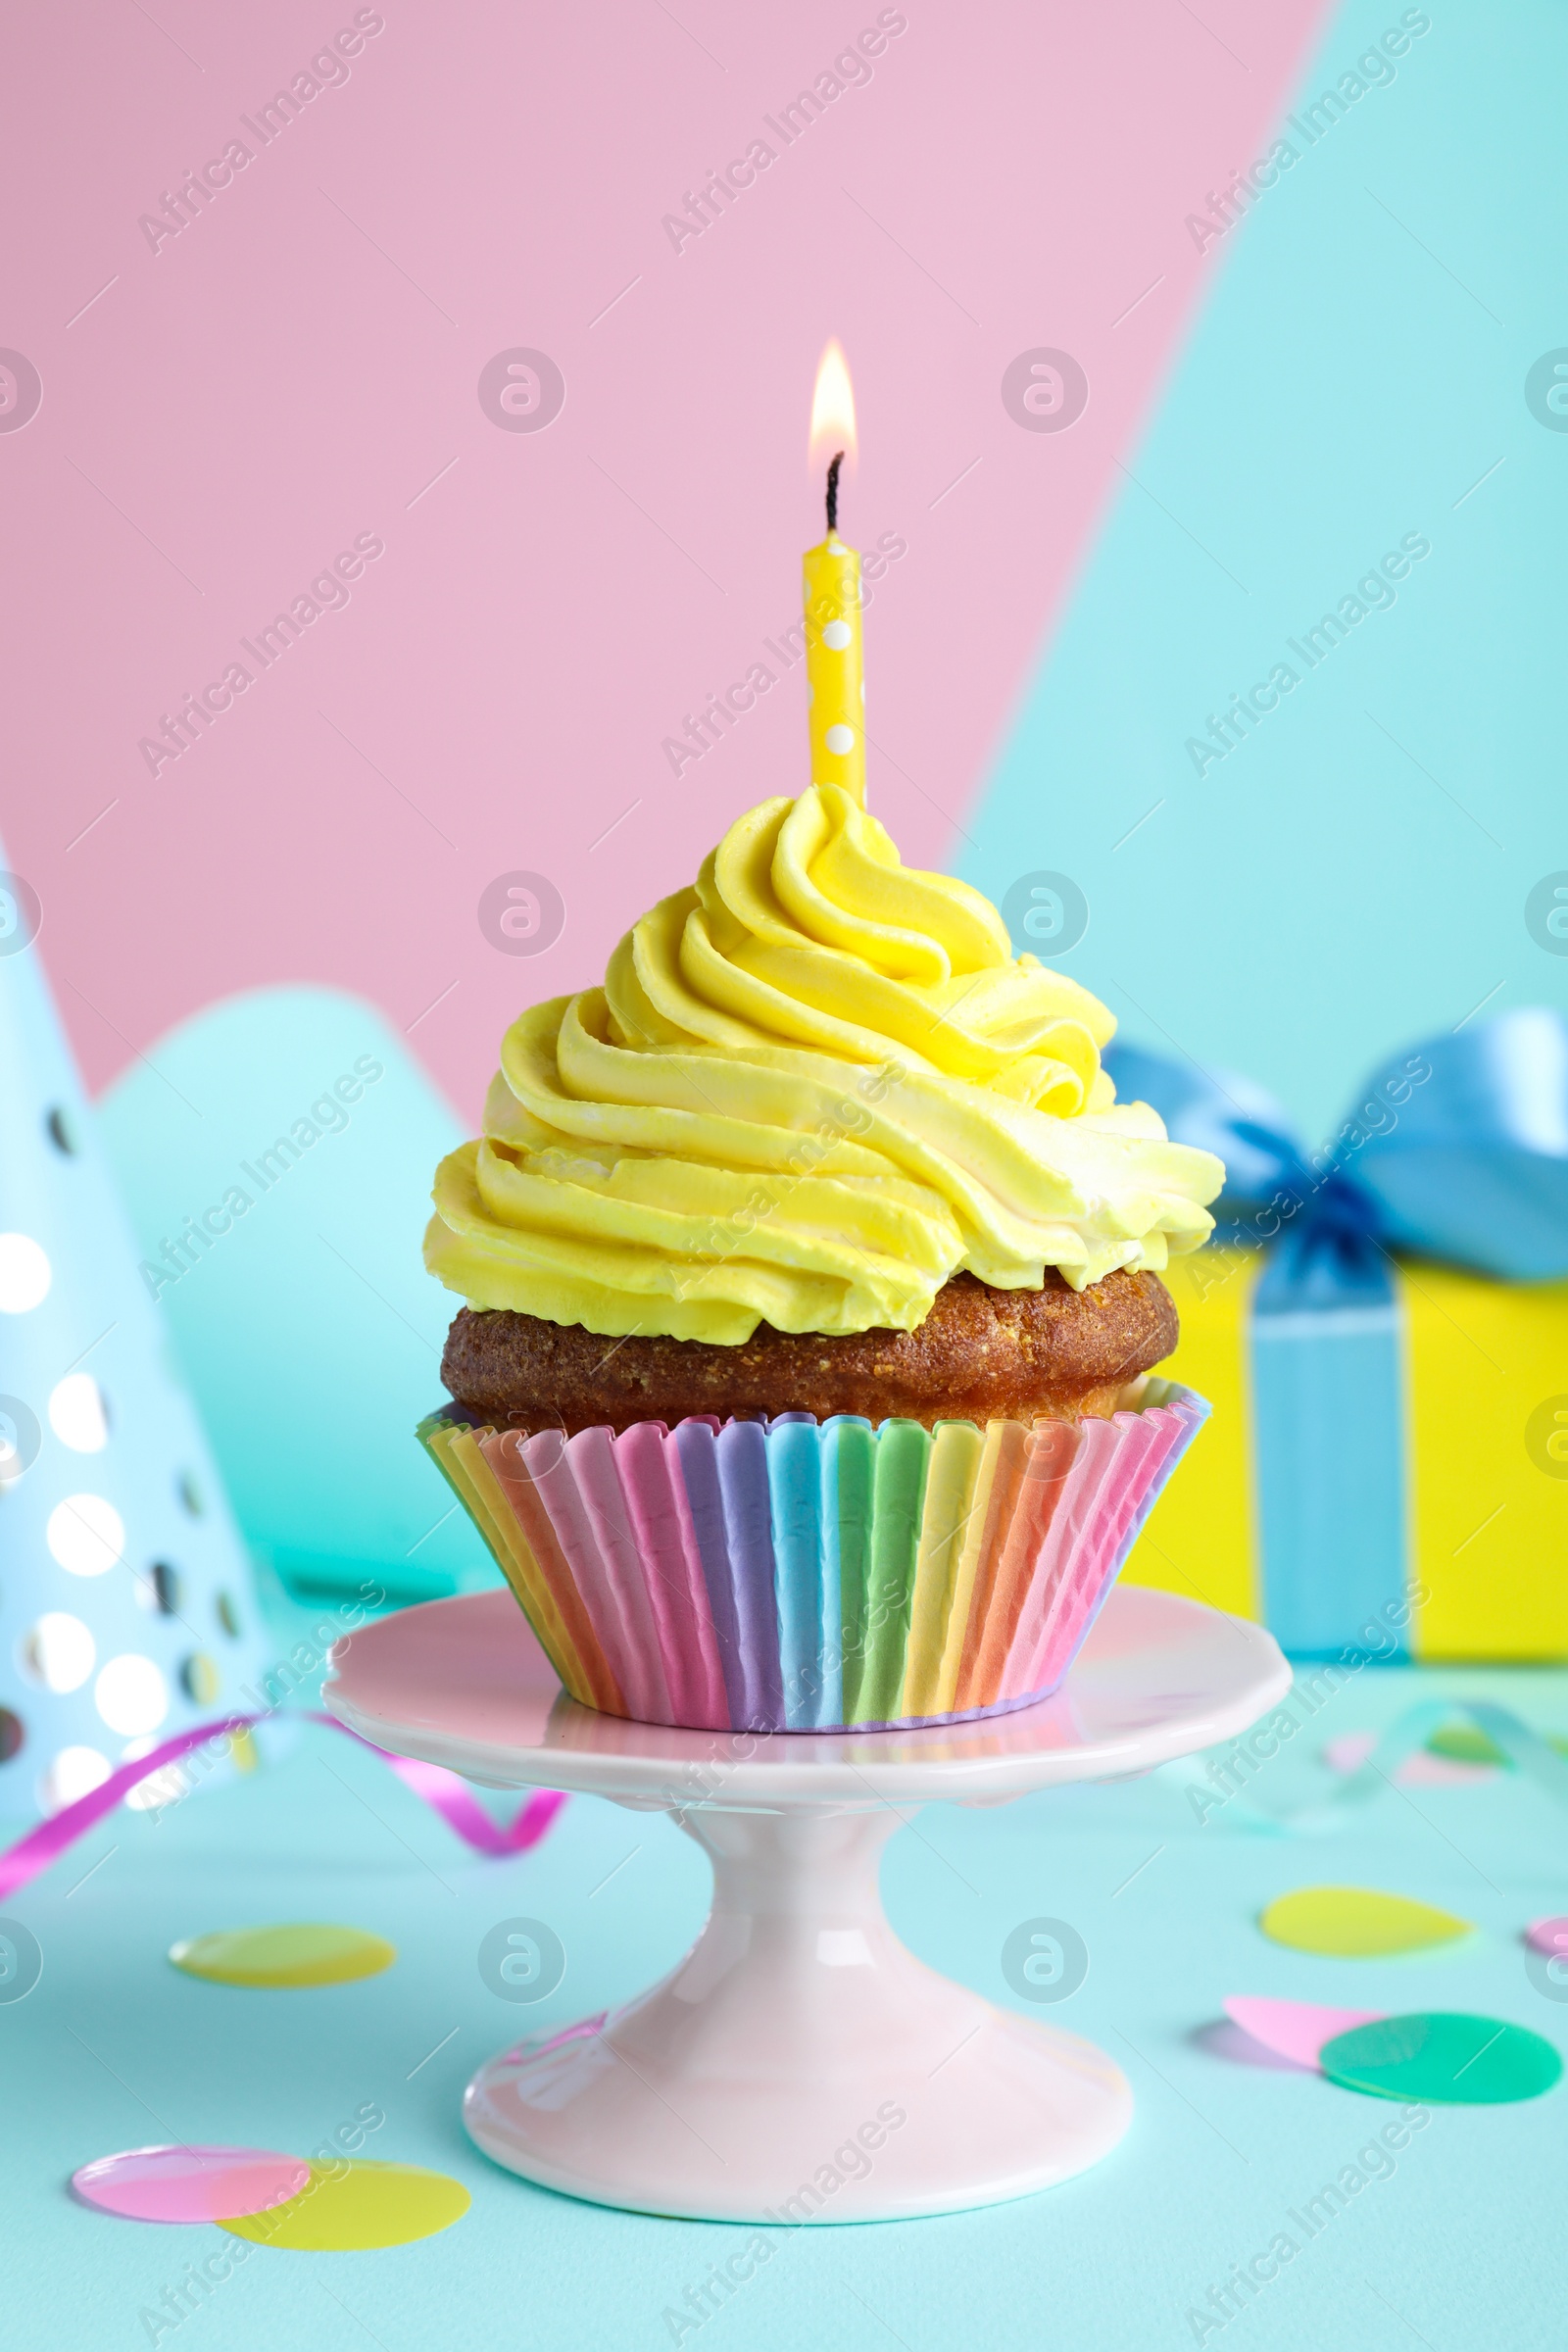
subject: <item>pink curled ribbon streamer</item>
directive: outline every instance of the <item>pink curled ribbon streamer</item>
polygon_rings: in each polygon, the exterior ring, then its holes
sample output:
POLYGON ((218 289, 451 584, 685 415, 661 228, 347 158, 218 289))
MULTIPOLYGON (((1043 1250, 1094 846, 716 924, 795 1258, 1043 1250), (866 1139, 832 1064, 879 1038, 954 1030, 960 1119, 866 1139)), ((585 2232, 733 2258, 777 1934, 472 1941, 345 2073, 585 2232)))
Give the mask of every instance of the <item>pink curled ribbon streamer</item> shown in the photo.
POLYGON ((142 1756, 118 1768, 93 1789, 66 1806, 0 1852, 0 1902, 29 1884, 70 1848, 142 1781, 216 1738, 268 1721, 310 1721, 330 1726, 381 1757, 417 1798, 434 1810, 471 1849, 497 1860, 526 1851, 545 1837, 565 1799, 558 1790, 535 1790, 510 1823, 498 1824, 479 1803, 461 1776, 445 1767, 394 1754, 379 1748, 329 1714, 304 1711, 288 1715, 231 1715, 176 1734, 142 1756))

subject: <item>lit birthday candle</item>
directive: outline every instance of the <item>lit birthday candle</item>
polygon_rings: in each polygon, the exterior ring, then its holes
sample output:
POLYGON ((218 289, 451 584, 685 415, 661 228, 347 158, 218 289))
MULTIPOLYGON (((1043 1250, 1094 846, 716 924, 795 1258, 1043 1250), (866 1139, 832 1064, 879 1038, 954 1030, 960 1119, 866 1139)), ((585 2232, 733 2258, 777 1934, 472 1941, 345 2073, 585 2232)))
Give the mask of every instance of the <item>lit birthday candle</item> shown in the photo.
POLYGON ((845 356, 835 338, 826 347, 817 373, 811 414, 810 460, 813 471, 827 461, 827 536, 804 558, 805 612, 811 782, 840 784, 863 807, 865 796, 864 731, 860 567, 859 554, 841 540, 836 527, 840 469, 847 456, 852 462, 857 448, 853 393, 845 356))

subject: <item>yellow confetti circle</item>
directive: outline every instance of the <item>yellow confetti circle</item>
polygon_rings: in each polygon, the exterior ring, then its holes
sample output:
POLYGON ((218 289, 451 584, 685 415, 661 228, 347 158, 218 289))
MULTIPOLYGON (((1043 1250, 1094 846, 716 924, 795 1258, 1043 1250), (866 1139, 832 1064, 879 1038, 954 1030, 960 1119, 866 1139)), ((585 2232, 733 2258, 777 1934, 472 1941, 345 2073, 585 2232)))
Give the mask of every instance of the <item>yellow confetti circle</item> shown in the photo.
POLYGON ((1395 1954, 1448 1942, 1471 1932, 1471 1924, 1443 1910, 1412 1899, 1376 1890, 1338 1886, 1300 1888, 1275 1899, 1262 1913, 1258 1922, 1263 1933, 1279 1943, 1319 1954, 1358 1957, 1395 1954))
POLYGON ((168 1957, 184 1972, 208 1981, 238 1985, 295 1987, 342 1983, 371 1976, 391 1967, 397 1956, 396 1947, 380 1936, 350 1927, 320 1924, 288 1924, 216 1932, 172 1944, 168 1957))
POLYGON ((411 2242, 443 2230, 466 2212, 471 2201, 467 2190, 454 2179, 416 2166, 345 2161, 337 2166, 311 2164, 311 2181, 299 2195, 270 2210, 223 2221, 220 2227, 257 2243, 286 2250, 324 2251, 365 2250, 411 2242))

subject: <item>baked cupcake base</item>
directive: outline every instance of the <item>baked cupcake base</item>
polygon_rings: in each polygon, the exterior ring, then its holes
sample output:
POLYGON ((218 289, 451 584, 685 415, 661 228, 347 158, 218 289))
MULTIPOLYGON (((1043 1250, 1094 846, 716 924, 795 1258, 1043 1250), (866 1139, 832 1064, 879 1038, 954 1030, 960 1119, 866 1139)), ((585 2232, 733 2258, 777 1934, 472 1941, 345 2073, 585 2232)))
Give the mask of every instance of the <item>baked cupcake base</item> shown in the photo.
POLYGON ((1080 1293, 1050 1269, 1040 1291, 998 1291, 963 1273, 946 1283, 922 1325, 910 1332, 877 1330, 843 1337, 790 1336, 760 1324, 751 1340, 735 1347, 635 1336, 617 1341, 509 1310, 460 1311, 451 1327, 442 1362, 443 1383, 465 1412, 498 1429, 623 1432, 642 1420, 675 1424, 690 1417, 763 1418, 788 1410, 816 1417, 906 1418, 930 1430, 944 1420, 1066 1420, 1112 1413, 1123 1387, 1173 1352, 1179 1324, 1174 1304, 1156 1275, 1116 1271, 1080 1293))

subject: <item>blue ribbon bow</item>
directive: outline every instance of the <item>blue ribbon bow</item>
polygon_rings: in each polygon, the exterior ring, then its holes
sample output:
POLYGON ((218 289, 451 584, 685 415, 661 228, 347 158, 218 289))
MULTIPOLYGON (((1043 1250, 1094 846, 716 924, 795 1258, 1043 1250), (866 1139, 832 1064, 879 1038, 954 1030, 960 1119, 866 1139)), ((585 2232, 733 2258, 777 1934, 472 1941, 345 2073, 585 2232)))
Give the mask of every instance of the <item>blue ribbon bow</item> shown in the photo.
POLYGON ((1247 1339, 1249 1427, 1263 1610, 1282 1646, 1297 1655, 1391 1654, 1411 1615, 1402 1350, 1392 1252, 1445 1259, 1508 1282, 1539 1282, 1568 1275, 1568 1022, 1552 1010, 1530 1008, 1501 1013, 1474 1030, 1430 1041, 1376 1072, 1331 1145, 1308 1157, 1274 1101, 1246 1079, 1205 1073, 1125 1046, 1104 1056, 1121 1098, 1151 1102, 1175 1140, 1215 1152, 1228 1165, 1216 1239, 1266 1248, 1266 1264, 1251 1298, 1247 1339))
POLYGON ((1503 1281, 1540 1282, 1568 1276, 1568 1019, 1546 1007, 1526 1007, 1500 1013, 1473 1030, 1433 1039, 1377 1070, 1331 1145, 1309 1158, 1274 1100, 1247 1079, 1201 1071, 1131 1046, 1113 1045, 1102 1057, 1121 1100, 1145 1100, 1160 1114, 1173 1140, 1217 1153, 1227 1164, 1226 1186, 1215 1207, 1219 1239, 1267 1247, 1270 1256, 1253 1303, 1258 1315, 1379 1303, 1392 1298, 1391 1251, 1446 1260, 1503 1281))

